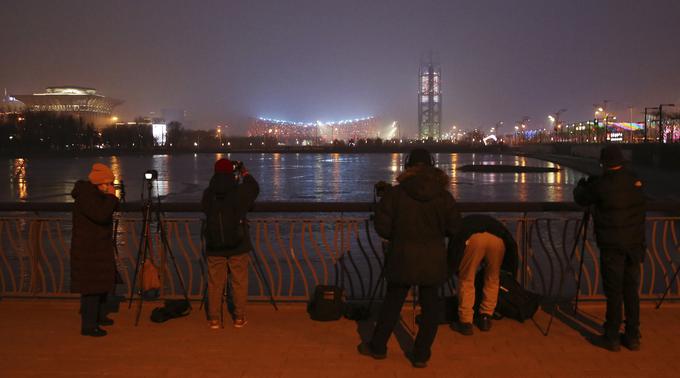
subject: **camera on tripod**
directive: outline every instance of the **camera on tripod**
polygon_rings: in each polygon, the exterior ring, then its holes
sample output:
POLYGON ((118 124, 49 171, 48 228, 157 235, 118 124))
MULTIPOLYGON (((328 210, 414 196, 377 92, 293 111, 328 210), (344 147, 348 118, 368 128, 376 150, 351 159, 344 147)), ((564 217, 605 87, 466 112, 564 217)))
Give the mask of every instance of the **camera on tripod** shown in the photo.
POLYGON ((153 169, 149 169, 151 170, 147 170, 144 174, 144 178, 149 181, 152 181, 158 179, 158 171, 153 169))
POLYGON ((241 175, 244 167, 244 165, 242 161, 233 161, 233 170, 235 174, 241 175))

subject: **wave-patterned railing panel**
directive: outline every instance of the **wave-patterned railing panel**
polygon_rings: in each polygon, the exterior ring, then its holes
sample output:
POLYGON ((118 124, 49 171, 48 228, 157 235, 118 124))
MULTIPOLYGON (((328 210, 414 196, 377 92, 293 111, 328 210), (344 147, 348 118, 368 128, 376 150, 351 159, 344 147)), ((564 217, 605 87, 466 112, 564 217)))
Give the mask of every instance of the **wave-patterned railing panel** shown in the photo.
MULTIPOLYGON (((268 300, 271 296, 278 301, 303 301, 309 298, 317 284, 332 284, 344 287, 349 299, 364 300, 373 296, 382 297, 386 288, 380 274, 384 259, 384 243, 375 232, 369 213, 353 213, 350 217, 332 213, 314 214, 305 213, 287 217, 282 214, 254 214, 249 218, 250 233, 254 249, 250 252, 249 293, 251 300, 268 300)), ((518 279, 528 289, 553 298, 570 298, 576 294, 581 258, 583 262, 579 296, 585 299, 603 299, 598 252, 590 221, 586 240, 584 244, 582 219, 578 213, 566 213, 514 214, 496 214, 513 233, 518 243, 518 279)), ((58 297, 70 295, 70 246, 71 220, 67 217, 46 217, 26 214, 0 217, 0 296, 58 297)), ((207 268, 201 235, 202 221, 198 216, 176 217, 167 216, 163 221, 167 249, 161 230, 155 222, 150 227, 150 259, 158 266, 162 284, 161 297, 175 297, 183 295, 182 281, 191 299, 202 299, 207 281, 207 268)), ((642 267, 641 294, 642 298, 658 298, 667 286, 671 285, 668 297, 680 298, 680 278, 671 281, 680 264, 680 217, 650 216, 647 220, 647 247, 645 260, 642 267)), ((137 262, 142 226, 141 219, 119 214, 116 229, 117 264, 123 283, 117 286, 117 294, 129 296, 137 262)), ((442 289, 444 296, 455 293, 455 280, 451 279, 442 289)))

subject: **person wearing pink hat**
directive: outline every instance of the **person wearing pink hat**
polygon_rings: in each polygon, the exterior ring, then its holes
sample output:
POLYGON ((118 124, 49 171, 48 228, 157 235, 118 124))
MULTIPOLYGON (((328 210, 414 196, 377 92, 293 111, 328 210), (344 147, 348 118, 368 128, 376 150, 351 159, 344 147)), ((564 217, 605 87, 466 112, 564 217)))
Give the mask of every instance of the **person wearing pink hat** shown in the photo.
POLYGON ((72 218, 73 227, 71 241, 71 292, 81 293, 81 335, 99 337, 108 333, 99 326, 112 325, 114 321, 106 317, 102 309, 102 305, 106 300, 108 293, 113 291, 115 283, 116 268, 112 241, 113 233, 113 214, 119 203, 118 199, 115 195, 114 176, 111 170, 105 164, 95 163, 92 168, 87 181, 83 180, 76 182, 71 194, 74 199, 72 218))

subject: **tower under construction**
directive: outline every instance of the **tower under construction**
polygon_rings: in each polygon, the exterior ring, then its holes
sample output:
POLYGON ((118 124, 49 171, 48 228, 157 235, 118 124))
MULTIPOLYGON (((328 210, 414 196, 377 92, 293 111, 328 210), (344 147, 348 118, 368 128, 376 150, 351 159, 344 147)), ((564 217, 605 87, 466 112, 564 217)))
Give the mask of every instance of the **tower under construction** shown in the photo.
POLYGON ((441 133, 442 99, 441 88, 441 66, 434 63, 431 58, 429 62, 421 63, 419 73, 418 113, 419 139, 440 139, 441 133))

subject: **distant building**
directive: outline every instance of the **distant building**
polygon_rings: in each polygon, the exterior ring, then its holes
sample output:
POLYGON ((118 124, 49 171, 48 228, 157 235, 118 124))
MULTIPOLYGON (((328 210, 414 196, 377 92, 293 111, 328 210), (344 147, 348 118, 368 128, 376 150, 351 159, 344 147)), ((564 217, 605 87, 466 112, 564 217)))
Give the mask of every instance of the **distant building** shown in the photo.
POLYGON ((20 113, 25 107, 25 105, 14 97, 7 94, 7 92, 5 89, 4 94, 0 100, 0 116, 3 115, 20 113))
POLYGON ((281 143, 291 145, 309 145, 323 143, 329 143, 335 140, 345 140, 343 141, 373 138, 377 136, 376 117, 365 117, 363 118, 351 119, 339 121, 324 122, 320 121, 314 122, 297 122, 265 118, 258 118, 251 121, 248 133, 249 136, 268 137, 276 138, 281 143))
POLYGON ((13 97, 25 104, 25 110, 37 112, 51 112, 66 115, 71 115, 81 120, 86 123, 91 123, 96 127, 102 127, 113 123, 112 116, 112 109, 124 101, 106 97, 100 94, 94 89, 90 88, 70 86, 63 86, 61 87, 47 87, 45 93, 36 93, 29 95, 15 95, 13 97))
POLYGON ((151 128, 152 135, 154 139, 154 145, 159 146, 164 146, 168 143, 167 138, 167 126, 168 122, 163 118, 145 117, 140 117, 134 121, 128 122, 118 122, 113 126, 142 126, 151 128))
POLYGON ((441 67, 431 61, 422 63, 420 67, 419 76, 418 109, 418 139, 441 139, 441 133, 442 105, 441 80, 441 67))

